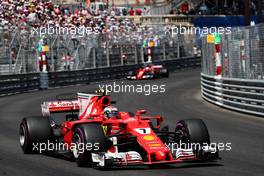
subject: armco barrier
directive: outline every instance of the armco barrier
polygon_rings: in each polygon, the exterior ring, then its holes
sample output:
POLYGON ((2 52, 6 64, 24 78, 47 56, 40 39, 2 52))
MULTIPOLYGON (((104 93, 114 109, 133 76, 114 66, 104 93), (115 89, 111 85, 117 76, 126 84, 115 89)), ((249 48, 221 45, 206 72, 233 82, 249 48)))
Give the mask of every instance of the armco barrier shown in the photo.
POLYGON ((217 105, 234 110, 238 111, 257 115, 264 116, 264 80, 256 80, 236 79, 222 78, 218 78, 214 76, 209 76, 201 73, 201 83, 202 97, 206 100, 217 105))
MULTIPOLYGON (((10 75, 0 76, 0 95, 6 95, 20 93, 33 90, 52 88, 80 84, 86 84, 92 82, 103 81, 107 80, 120 79, 124 78, 128 75, 129 71, 132 71, 141 66, 139 65, 124 65, 126 66, 121 66, 102 68, 73 71, 54 72, 44 73, 23 74, 15 75, 10 75)), ((201 60, 200 57, 192 57, 190 58, 184 58, 172 60, 167 60, 155 62, 155 64, 162 64, 171 71, 179 70, 183 69, 192 68, 200 68, 201 64, 201 60)))
POLYGON ((31 74, 26 74, 12 75, 8 75, 0 76, 0 96, 5 95, 20 93, 29 91, 34 90, 38 90, 40 87, 40 74, 38 73, 35 73, 31 74))
MULTIPOLYGON (((102 68, 91 69, 75 71, 51 72, 49 74, 49 86, 50 88, 70 85, 81 84, 86 84, 91 82, 108 80, 115 79, 120 79, 124 78, 128 75, 129 71, 133 71, 141 65, 128 65, 126 66, 121 66, 102 68)), ((153 63, 157 64, 161 64, 163 65, 171 71, 172 71, 189 68, 196 68, 201 66, 201 59, 198 57, 194 57, 190 58, 184 58, 172 60, 168 60, 156 62, 153 63)))
POLYGON ((50 88, 54 87, 58 87, 70 85, 82 84, 86 84, 91 82, 108 80, 125 78, 125 77, 130 70, 136 69, 137 65, 132 65, 134 66, 123 66, 111 67, 103 68, 91 69, 75 71, 51 72, 49 74, 49 86, 50 88))

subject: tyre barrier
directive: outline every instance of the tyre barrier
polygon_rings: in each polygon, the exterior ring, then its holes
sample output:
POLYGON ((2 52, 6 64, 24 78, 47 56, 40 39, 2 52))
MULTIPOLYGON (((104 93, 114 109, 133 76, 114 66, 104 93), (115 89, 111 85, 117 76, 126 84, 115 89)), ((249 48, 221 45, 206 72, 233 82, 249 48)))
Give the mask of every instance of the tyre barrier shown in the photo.
POLYGON ((224 78, 220 78, 216 76, 210 76, 205 74, 201 74, 201 94, 204 99, 212 103, 222 107, 241 112, 260 116, 264 116, 264 80, 256 80, 238 79, 224 78))
MULTIPOLYGON (((34 90, 38 90, 66 86, 80 84, 88 84, 92 82, 105 81, 110 80, 121 79, 126 78, 129 72, 134 70, 140 67, 142 65, 123 65, 125 66, 120 66, 101 68, 90 69, 73 71, 68 71, 41 73, 36 73, 13 75, 8 75, 0 76, 0 96, 21 93, 34 90)), ((188 57, 172 60, 155 61, 154 64, 161 64, 165 66, 169 71, 183 70, 193 68, 201 68, 201 57, 188 57)))

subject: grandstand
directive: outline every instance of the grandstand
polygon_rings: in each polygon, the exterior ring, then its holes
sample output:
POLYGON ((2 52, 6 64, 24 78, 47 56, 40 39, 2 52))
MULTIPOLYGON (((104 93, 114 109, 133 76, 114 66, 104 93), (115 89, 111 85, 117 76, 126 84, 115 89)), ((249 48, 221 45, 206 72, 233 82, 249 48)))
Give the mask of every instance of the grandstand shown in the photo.
MULTIPOLYGON (((23 32, 32 29, 32 27, 46 27, 48 24, 63 27, 74 27, 83 26, 96 28, 100 33, 109 34, 111 40, 106 41, 105 35, 101 35, 99 38, 90 40, 81 39, 75 36, 53 36, 48 39, 49 43, 55 54, 51 54, 50 57, 55 58, 60 58, 69 52, 74 57, 83 58, 79 53, 81 49, 81 42, 88 46, 86 56, 91 52, 93 47, 110 46, 116 46, 123 42, 130 46, 134 44, 141 45, 145 37, 162 39, 161 35, 154 32, 159 31, 162 27, 170 25, 192 26, 193 25, 201 27, 204 26, 241 26, 245 24, 243 16, 233 16, 233 14, 239 15, 246 10, 242 8, 244 4, 237 4, 238 0, 232 1, 228 0, 224 1, 208 0, 165 0, 147 1, 143 0, 135 1, 131 0, 127 1, 109 0, 110 8, 106 11, 99 14, 92 14, 89 10, 85 10, 81 4, 83 1, 52 0, 53 4, 48 1, 27 5, 18 1, 14 5, 6 0, 0 2, 4 12, 0 14, 0 72, 10 72, 10 70, 21 72, 21 68, 26 69, 22 66, 22 62, 28 62, 27 58, 33 57, 32 48, 35 49, 40 39, 23 32), (145 15, 121 16, 111 15, 114 8, 111 8, 113 4, 116 6, 124 6, 128 9, 135 6, 139 7, 143 7, 147 6, 151 9, 149 14, 145 15), (138 35, 137 32, 142 30, 139 25, 145 25, 152 26, 143 30, 144 35, 138 35), (114 35, 112 29, 117 26, 122 26, 114 35), (68 7, 75 7, 70 13, 68 7), (21 11, 21 6, 25 6, 26 10, 21 11), (221 10, 226 6, 226 11, 221 10), (172 13, 171 10, 177 11, 172 13), (54 5, 59 3, 59 6, 54 5)), ((257 4, 257 0, 253 0, 248 9, 252 11, 253 20, 256 19, 257 4)))
MULTIPOLYGON (((263 9, 264 7, 264 0, 249 0, 245 1, 239 0, 222 0, 224 1, 216 0, 93 0, 89 2, 103 2, 109 5, 109 7, 124 7, 128 8, 133 7, 135 8, 142 7, 140 8, 147 7, 151 10, 151 15, 174 14, 178 14, 201 15, 245 15, 245 8, 243 7, 248 7, 251 14, 254 15, 258 8, 263 9), (249 5, 245 5, 246 2, 249 5)), ((84 5, 86 1, 82 0, 53 0, 54 2, 62 4, 67 4, 84 5)))

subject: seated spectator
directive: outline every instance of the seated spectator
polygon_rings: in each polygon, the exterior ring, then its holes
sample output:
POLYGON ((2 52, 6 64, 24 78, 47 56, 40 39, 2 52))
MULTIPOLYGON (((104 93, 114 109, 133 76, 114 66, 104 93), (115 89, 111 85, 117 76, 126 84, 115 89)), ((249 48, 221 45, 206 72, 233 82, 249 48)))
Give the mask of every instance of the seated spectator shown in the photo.
POLYGON ((118 10, 116 7, 115 12, 116 17, 117 16, 121 16, 121 12, 119 8, 118 10))
POLYGON ((137 16, 141 16, 142 12, 143 11, 139 8, 136 9, 136 14, 137 16))
POLYGON ((115 17, 113 16, 117 16, 116 15, 115 9, 112 9, 110 13, 110 16, 115 17))
POLYGON ((144 14, 142 15, 148 15, 150 10, 148 10, 145 6, 142 13, 144 14))
POLYGON ((128 12, 130 16, 134 16, 134 14, 135 12, 133 8, 131 8, 128 12))
POLYGON ((125 16, 127 16, 128 13, 126 8, 125 7, 122 11, 122 15, 125 16))

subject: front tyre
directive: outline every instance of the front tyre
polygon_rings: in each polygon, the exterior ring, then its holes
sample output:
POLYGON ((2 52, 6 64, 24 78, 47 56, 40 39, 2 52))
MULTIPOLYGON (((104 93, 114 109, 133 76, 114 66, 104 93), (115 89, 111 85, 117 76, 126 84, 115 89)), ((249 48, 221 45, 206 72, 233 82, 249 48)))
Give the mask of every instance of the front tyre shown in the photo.
POLYGON ((84 124, 77 126, 74 131, 73 142, 74 146, 72 152, 75 159, 79 167, 83 167, 92 166, 92 152, 102 152, 106 151, 106 138, 103 130, 101 125, 99 124, 84 124))
POLYGON ((207 127, 206 126, 204 122, 200 119, 190 119, 186 120, 181 120, 181 121, 177 123, 176 128, 175 130, 179 140, 188 145, 189 148, 191 146, 196 155, 199 160, 206 161, 212 161, 218 159, 219 159, 219 155, 218 148, 216 145, 211 145, 210 142, 210 138, 207 127))
POLYGON ((204 145, 209 145, 210 143, 210 139, 208 130, 204 122, 200 119, 188 119, 186 120, 182 120, 178 122, 176 126, 175 131, 177 133, 177 137, 176 138, 180 141, 186 144, 190 144, 195 147, 196 151, 198 148, 196 147, 200 147, 204 145))

